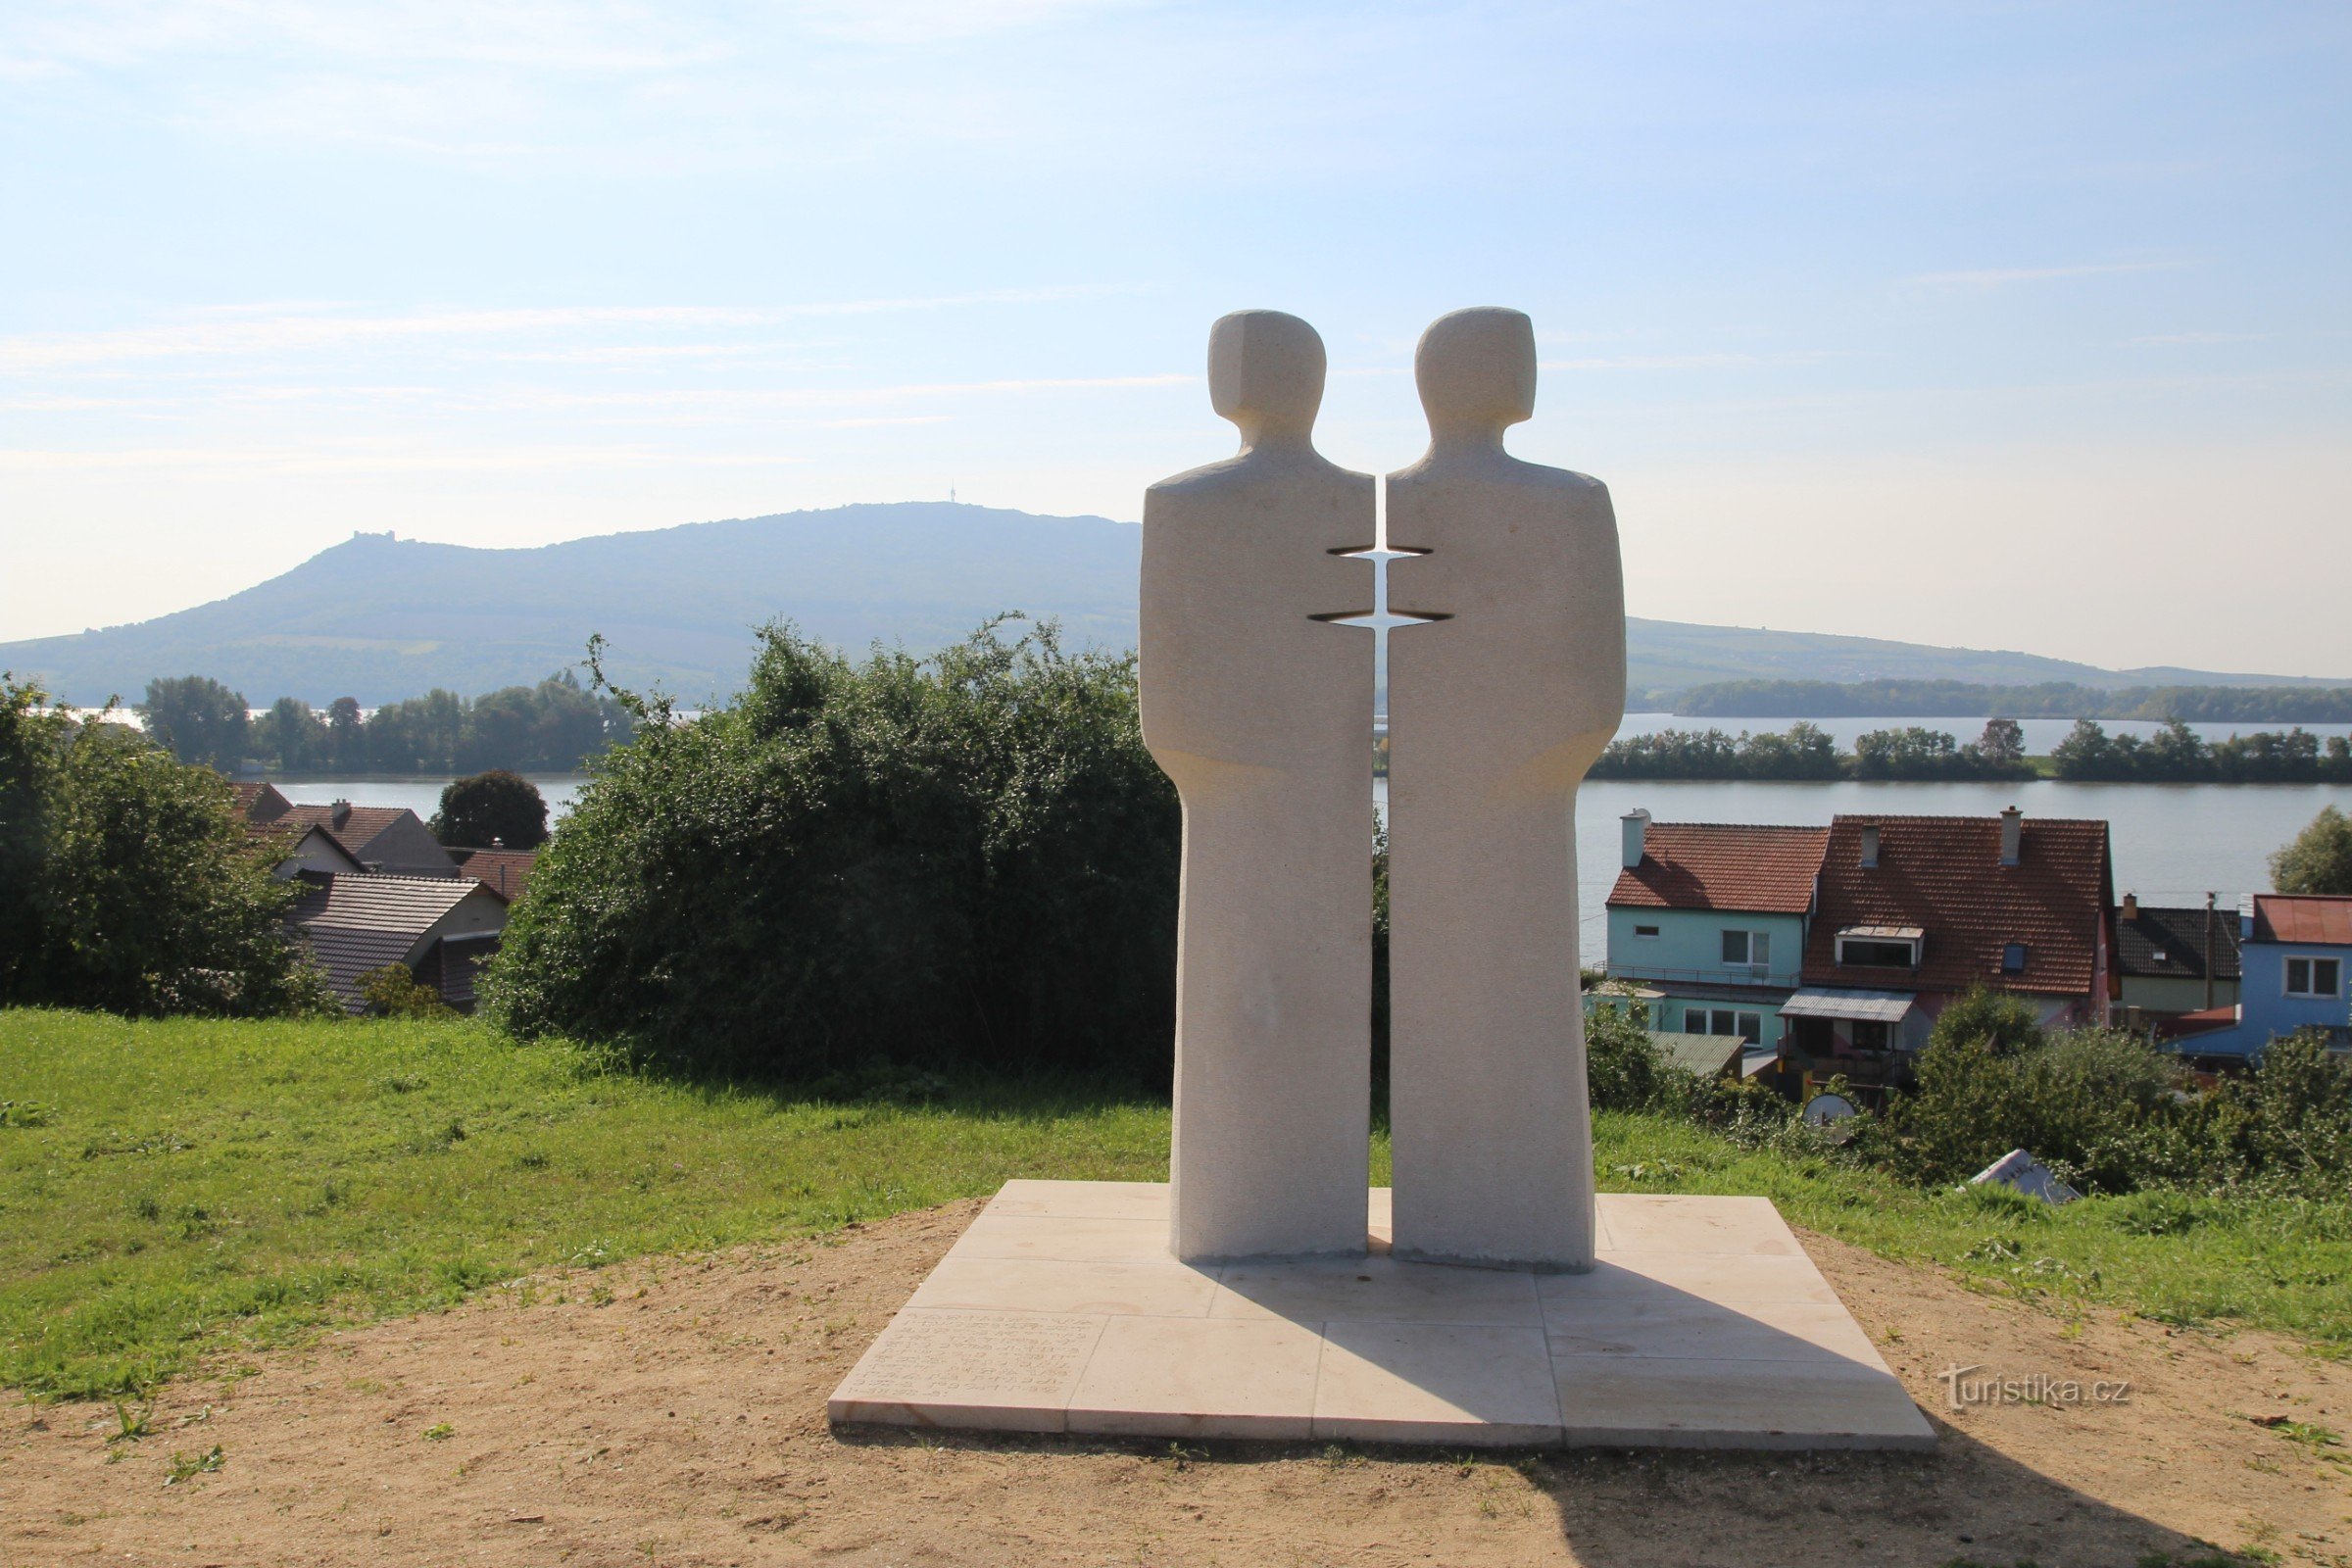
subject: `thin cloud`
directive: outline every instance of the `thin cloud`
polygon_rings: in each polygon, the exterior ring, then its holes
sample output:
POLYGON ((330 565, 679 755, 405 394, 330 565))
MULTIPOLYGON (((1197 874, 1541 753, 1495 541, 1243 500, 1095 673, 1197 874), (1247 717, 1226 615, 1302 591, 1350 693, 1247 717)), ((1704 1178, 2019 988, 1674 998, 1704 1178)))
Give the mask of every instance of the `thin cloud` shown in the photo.
POLYGON ((1940 271, 1914 275, 1904 280, 1915 286, 1962 291, 1987 291, 2017 284, 2090 276, 2123 274, 2177 270, 2192 264, 2176 261, 2142 261, 2047 267, 1940 271))
POLYGON ((2125 341, 2132 345, 2155 346, 2191 346, 2262 341, 2268 340, 2272 334, 2218 331, 2186 331, 2175 333, 2135 336, 2125 341))
POLYGON ((1065 286, 755 307, 560 307, 390 316, 356 316, 310 313, 255 318, 223 317, 85 334, 41 334, 0 339, 0 372, 51 369, 122 361, 194 356, 218 357, 324 350, 358 343, 597 329, 772 325, 796 319, 939 310, 979 305, 1042 303, 1118 291, 1102 284, 1065 286))

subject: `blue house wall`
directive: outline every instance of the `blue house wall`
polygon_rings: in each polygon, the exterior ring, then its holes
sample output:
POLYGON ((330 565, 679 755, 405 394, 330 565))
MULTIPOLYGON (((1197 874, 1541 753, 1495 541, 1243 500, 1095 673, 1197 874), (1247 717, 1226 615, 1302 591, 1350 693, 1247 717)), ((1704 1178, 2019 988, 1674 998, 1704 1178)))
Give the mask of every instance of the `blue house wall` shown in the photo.
POLYGON ((2272 1040, 2313 1027, 2343 1032, 2352 1022, 2352 945, 2260 940, 2251 901, 2241 916, 2241 969, 2235 1028, 2188 1036, 2180 1043, 2183 1049, 2198 1054, 2256 1054, 2272 1040), (2336 984, 2332 995, 2292 997, 2286 991, 2286 966, 2291 958, 2336 960, 2336 984))
POLYGON ((1612 978, 1635 980, 1667 994, 1664 1002, 1651 1004, 1653 1029, 1690 1030, 1685 1014, 1691 1007, 1760 1013, 1762 1042, 1773 1044, 1780 1039, 1778 1002, 1758 999, 1724 1000, 1712 987, 1771 987, 1793 991, 1799 983, 1804 952, 1804 921, 1800 915, 1644 907, 1610 907, 1608 916, 1607 970, 1612 978), (1725 963, 1722 935, 1728 930, 1763 934, 1769 944, 1766 965, 1725 963), (1656 928, 1656 936, 1637 935, 1638 928, 1656 928))

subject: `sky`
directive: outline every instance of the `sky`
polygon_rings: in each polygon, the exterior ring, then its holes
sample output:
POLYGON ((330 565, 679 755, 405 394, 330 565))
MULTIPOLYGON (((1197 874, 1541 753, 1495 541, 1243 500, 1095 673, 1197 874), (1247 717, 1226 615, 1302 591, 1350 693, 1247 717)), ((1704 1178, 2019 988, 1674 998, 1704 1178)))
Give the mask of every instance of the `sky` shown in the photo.
POLYGON ((494 547, 854 502, 937 499, 1134 520, 1149 482, 1231 452, 1202 386, 1206 327, 1227 310, 1271 306, 1315 323, 1333 367, 1317 439, 1335 461, 1373 472, 1410 464, 1427 442, 1409 371, 1418 331, 1450 308, 1501 303, 1533 316, 1543 356, 1538 410, 1512 450, 1610 483, 1635 614, 2043 653, 2095 662, 2352 677, 2352 8, 2330 4, 1152 4, 1143 0, 833 0, 564 4, 552 0, 0 0, 0 641, 135 620, 233 593, 361 530, 494 547))

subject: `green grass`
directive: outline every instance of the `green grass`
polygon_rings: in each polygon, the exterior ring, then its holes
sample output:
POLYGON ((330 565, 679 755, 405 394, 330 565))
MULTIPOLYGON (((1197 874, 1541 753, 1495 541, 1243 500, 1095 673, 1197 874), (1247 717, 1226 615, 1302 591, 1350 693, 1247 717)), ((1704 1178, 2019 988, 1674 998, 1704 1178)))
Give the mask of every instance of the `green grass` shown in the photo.
POLYGON ((14 1107, 0 1130, 0 1384, 53 1396, 133 1392, 209 1354, 275 1344, 326 1322, 430 1307, 529 1271, 788 1237, 990 1191, 1014 1174, 1151 1180, 1165 1175, 1167 1111, 1060 1086, 950 1092, 930 1103, 825 1102, 755 1090, 681 1085, 608 1071, 595 1054, 564 1045, 514 1045, 474 1022, 132 1022, 89 1013, 0 1011, 0 1099, 14 1107))
MULTIPOLYGON (((476 1022, 131 1023, 98 1014, 0 1011, 0 1385, 46 1396, 120 1396, 205 1362, 218 1369, 327 1324, 453 1303, 476 1289, 535 1271, 802 1236, 991 1190, 1012 1175, 1156 1180, 1166 1171, 1166 1106, 1060 1084, 952 1088, 924 1100, 829 1101, 780 1092, 682 1084, 612 1071, 598 1054, 560 1044, 514 1045, 476 1022)), ((1996 1196, 1917 1191, 1822 1161, 1747 1150, 1678 1120, 1603 1113, 1595 1127, 1603 1189, 1768 1195, 1792 1220, 1893 1256, 1947 1264, 1984 1286, 2072 1311, 2104 1304, 2181 1324, 2233 1320, 2291 1333, 2331 1350, 2352 1346, 2352 1204, 2230 1201, 2154 1194, 2048 1209, 1996 1196)), ((1375 1141, 1374 1181, 1387 1181, 1388 1150, 1375 1141)))
POLYGON ((2352 1350, 2352 1202, 2205 1197, 2157 1192, 2086 1200, 2057 1209, 2002 1191, 1911 1188, 1870 1172, 1766 1151, 1749 1151, 1685 1121, 1603 1113, 1595 1118, 1596 1165, 1603 1190, 1760 1195, 1772 1198, 1790 1221, 1894 1258, 1945 1265, 1981 1287, 2066 1310, 2107 1305, 2174 1325, 2242 1324, 2286 1333, 2332 1354, 2352 1350))

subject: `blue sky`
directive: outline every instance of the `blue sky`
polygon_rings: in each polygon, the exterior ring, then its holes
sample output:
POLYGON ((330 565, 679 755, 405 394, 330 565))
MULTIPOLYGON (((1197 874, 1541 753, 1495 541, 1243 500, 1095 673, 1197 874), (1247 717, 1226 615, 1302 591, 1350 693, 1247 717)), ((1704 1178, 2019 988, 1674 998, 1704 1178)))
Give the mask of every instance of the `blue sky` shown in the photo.
POLYGON ((1418 329, 1447 308, 1509 303, 1534 316, 1544 360, 1538 415, 1514 449, 1611 482, 1637 614, 2024 649, 2094 661, 2352 676, 2352 9, 2332 5, 1157 5, 1117 0, 831 0, 811 5, 81 0, 0 11, 0 640, 135 619, 232 592, 360 529, 492 546, 864 500, 938 498, 1133 519, 1145 484, 1230 449, 1200 383, 1206 324, 1227 309, 1271 305, 1316 322, 1334 364, 1320 440, 1352 467, 1401 466, 1425 441, 1408 370, 1418 329))

